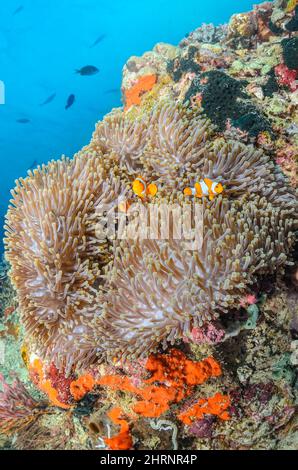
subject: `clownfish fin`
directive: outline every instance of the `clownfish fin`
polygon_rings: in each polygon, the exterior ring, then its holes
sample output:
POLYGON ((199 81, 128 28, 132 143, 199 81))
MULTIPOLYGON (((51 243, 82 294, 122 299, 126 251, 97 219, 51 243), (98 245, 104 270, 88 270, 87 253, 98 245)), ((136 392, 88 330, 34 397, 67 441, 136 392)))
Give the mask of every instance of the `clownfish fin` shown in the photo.
POLYGON ((192 196, 193 194, 193 189, 189 187, 185 187, 187 188, 184 188, 183 192, 185 196, 192 196))
POLYGON ((218 194, 221 194, 222 193, 224 189, 222 184, 220 183, 218 183, 215 188, 215 192, 218 194))

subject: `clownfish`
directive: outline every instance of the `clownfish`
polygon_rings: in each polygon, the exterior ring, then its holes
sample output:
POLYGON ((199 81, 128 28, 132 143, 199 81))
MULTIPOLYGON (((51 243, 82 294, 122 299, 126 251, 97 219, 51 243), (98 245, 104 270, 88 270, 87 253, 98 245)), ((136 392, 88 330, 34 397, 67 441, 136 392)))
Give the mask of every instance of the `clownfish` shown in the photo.
POLYGON ((209 197, 209 200, 213 200, 215 196, 223 192, 223 188, 222 184, 216 181, 213 181, 205 177, 202 181, 195 183, 194 188, 186 187, 184 190, 184 195, 189 196, 194 196, 200 198, 207 196, 209 197))
POLYGON ((156 184, 153 183, 147 184, 142 177, 138 176, 133 182, 132 185, 132 189, 135 194, 139 197, 143 199, 147 197, 148 196, 154 197, 156 194, 158 189, 156 185, 156 184))

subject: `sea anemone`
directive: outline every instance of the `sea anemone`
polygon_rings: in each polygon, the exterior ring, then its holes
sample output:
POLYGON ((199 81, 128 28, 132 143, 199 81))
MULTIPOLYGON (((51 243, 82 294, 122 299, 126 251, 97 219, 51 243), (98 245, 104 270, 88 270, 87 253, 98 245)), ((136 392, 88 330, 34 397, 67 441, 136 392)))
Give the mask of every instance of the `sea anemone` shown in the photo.
POLYGON ((117 179, 106 179, 101 168, 99 158, 91 155, 89 159, 76 158, 72 161, 64 159, 49 164, 29 173, 28 178, 19 180, 16 187, 12 192, 13 198, 7 217, 6 234, 6 256, 12 266, 11 277, 18 293, 22 318, 28 334, 34 336, 42 355, 47 355, 48 350, 56 352, 65 350, 63 345, 77 341, 76 333, 83 334, 86 327, 82 326, 82 317, 91 318, 98 307, 96 299, 98 292, 94 285, 100 282, 101 268, 109 261, 110 257, 106 240, 99 240, 96 234, 96 211, 103 206, 108 210, 118 203, 118 199, 126 190, 117 179))
POLYGON ((225 195, 232 199, 241 197, 245 194, 254 194, 266 197, 267 201, 272 203, 275 207, 286 206, 294 211, 297 206, 297 201, 295 192, 288 187, 287 179, 276 165, 261 150, 257 150, 251 145, 244 145, 234 141, 226 142, 221 138, 205 150, 203 157, 195 166, 197 179, 203 179, 206 175, 213 180, 217 181, 220 180, 224 186, 225 190, 225 195))
POLYGON ((177 177, 181 177, 186 173, 191 171, 192 165, 196 164, 201 160, 203 151, 207 140, 213 129, 208 120, 202 116, 202 114, 189 109, 185 106, 169 102, 165 102, 154 109, 151 115, 149 125, 150 138, 143 155, 143 160, 149 171, 162 181, 169 185, 176 185, 177 181, 177 177))
POLYGON ((98 123, 94 132, 91 144, 97 152, 99 149, 105 155, 113 153, 116 162, 125 166, 126 170, 132 172, 140 168, 140 162, 139 160, 146 143, 148 131, 147 123, 141 119, 134 121, 119 111, 107 115, 102 122, 98 123))

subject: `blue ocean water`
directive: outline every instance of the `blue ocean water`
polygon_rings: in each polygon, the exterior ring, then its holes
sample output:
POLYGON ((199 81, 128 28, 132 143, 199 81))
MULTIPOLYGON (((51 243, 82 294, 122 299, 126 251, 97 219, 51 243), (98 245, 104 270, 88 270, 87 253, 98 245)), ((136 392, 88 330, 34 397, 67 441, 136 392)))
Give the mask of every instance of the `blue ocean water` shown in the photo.
POLYGON ((151 0, 147 2, 138 0, 1 0, 0 5, 0 180, 1 195, 0 204, 0 240, 3 236, 3 222, 10 195, 9 191, 14 185, 15 178, 26 175, 27 170, 51 159, 57 159, 63 154, 71 156, 89 141, 96 122, 114 107, 121 106, 120 84, 122 67, 130 55, 140 55, 149 50, 158 42, 176 44, 188 33, 204 22, 225 23, 233 13, 250 10, 257 1, 247 0, 217 0, 210 2, 199 0, 151 0), (94 65, 100 72, 91 76, 81 76, 74 71, 88 65, 94 65), (70 95, 75 95, 75 102, 66 111, 65 106, 70 95), (5 104, 1 104, 1 81, 5 88, 5 104))

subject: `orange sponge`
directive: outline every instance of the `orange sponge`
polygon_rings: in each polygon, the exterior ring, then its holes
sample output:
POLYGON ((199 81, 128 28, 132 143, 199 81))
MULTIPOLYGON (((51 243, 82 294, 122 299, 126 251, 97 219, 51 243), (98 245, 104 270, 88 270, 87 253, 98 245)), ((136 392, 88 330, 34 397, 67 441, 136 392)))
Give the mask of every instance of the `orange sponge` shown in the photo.
POLYGON ((70 391, 73 397, 76 401, 81 400, 88 392, 92 390, 95 384, 95 381, 91 374, 86 374, 81 376, 76 380, 71 382, 70 387, 70 391))
POLYGON ((201 399, 193 406, 186 411, 179 414, 178 417, 183 423, 187 425, 191 425, 194 420, 203 418, 203 416, 207 414, 211 415, 215 415, 224 420, 229 420, 229 415, 227 409, 230 405, 230 401, 229 397, 220 393, 216 393, 215 395, 206 399, 201 399))

